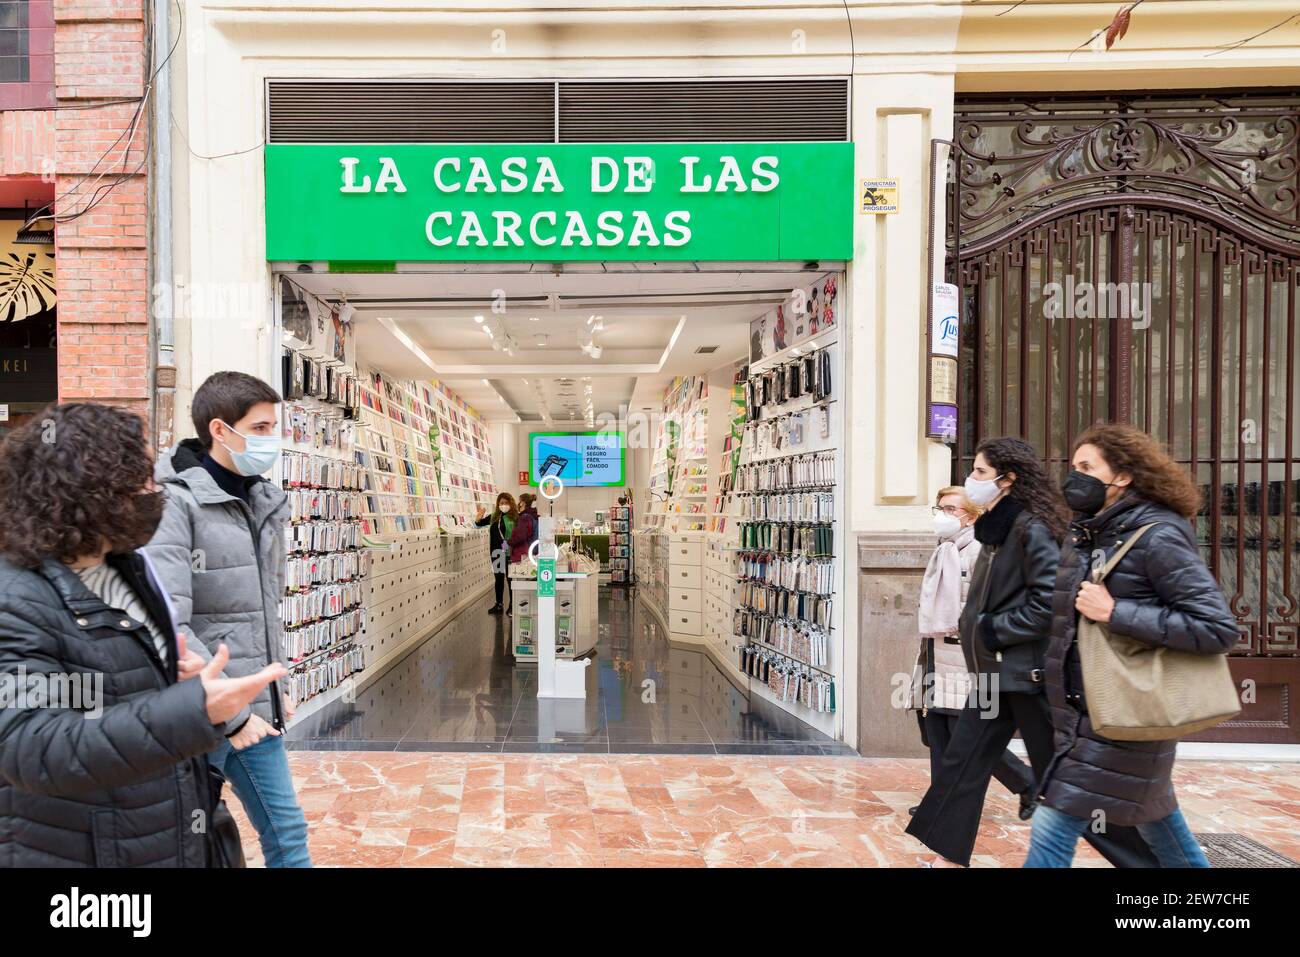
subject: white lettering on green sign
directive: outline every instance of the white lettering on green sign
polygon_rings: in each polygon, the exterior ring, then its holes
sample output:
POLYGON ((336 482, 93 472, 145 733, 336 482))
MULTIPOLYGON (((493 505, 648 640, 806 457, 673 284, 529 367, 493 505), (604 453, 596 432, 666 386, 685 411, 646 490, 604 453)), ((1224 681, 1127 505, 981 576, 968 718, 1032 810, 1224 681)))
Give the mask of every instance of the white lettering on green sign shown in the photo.
POLYGON ((360 145, 270 144, 265 151, 268 259, 505 261, 550 260, 775 260, 844 259, 852 257, 853 150, 848 142, 817 143, 468 145, 424 144, 360 145))

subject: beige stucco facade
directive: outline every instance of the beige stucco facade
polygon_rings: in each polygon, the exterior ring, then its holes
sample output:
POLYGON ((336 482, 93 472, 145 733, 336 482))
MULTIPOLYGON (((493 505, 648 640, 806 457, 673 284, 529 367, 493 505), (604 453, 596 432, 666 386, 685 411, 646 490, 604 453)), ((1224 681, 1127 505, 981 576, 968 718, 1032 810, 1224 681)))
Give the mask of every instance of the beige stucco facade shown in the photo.
POLYGON ((846 680, 842 695, 846 740, 868 755, 920 753, 915 723, 888 700, 893 675, 909 671, 915 654, 913 595, 928 546, 930 495, 950 476, 950 450, 924 436, 926 257, 931 229, 926 201, 931 139, 951 135, 954 95, 961 92, 1288 86, 1300 84, 1300 21, 1232 50, 1222 46, 1265 30, 1296 12, 1292 0, 1148 0, 1135 9, 1128 35, 1108 52, 1087 40, 1111 22, 1120 0, 1010 3, 927 0, 788 2, 573 0, 460 0, 453 8, 414 0, 389 0, 380 7, 335 0, 183 0, 183 34, 174 61, 176 135, 174 155, 175 269, 188 285, 237 284, 253 290, 246 313, 235 318, 177 318, 178 426, 184 433, 191 385, 223 367, 271 376, 274 359, 272 289, 264 252, 262 155, 267 77, 444 77, 462 79, 618 77, 845 76, 851 72, 851 125, 859 177, 899 179, 902 210, 892 216, 859 217, 846 297, 853 378, 849 399, 849 560, 865 564, 846 608, 846 680))

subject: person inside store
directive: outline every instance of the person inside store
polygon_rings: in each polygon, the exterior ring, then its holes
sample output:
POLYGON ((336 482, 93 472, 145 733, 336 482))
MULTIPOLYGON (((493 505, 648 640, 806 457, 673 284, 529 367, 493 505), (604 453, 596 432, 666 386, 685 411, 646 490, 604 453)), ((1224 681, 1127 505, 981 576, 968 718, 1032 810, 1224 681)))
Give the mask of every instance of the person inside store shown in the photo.
MULTIPOLYGON (((1053 729, 1044 692, 1044 658, 1051 621, 1051 600, 1060 558, 1060 544, 1071 518, 1059 486, 1051 481, 1034 447, 1020 438, 1001 437, 983 440, 977 447, 973 468, 964 485, 968 499, 987 510, 972 526, 982 548, 972 571, 968 599, 959 620, 959 636, 973 687, 945 748, 939 767, 906 830, 938 855, 925 866, 969 866, 989 782, 1014 733, 1020 732, 1036 780, 1041 778, 1053 755, 1053 729)), ((1085 838, 1115 866, 1159 866, 1154 854, 1134 828, 1113 826, 1098 834, 1090 829, 1085 838)))
MULTIPOLYGON (((931 779, 937 778, 939 766, 960 714, 970 694, 972 683, 958 637, 961 611, 967 599, 971 572, 982 547, 974 532, 974 524, 984 510, 970 500, 962 486, 950 486, 939 490, 932 508, 934 531, 940 542, 929 559, 921 586, 918 614, 921 642, 913 692, 922 739, 930 751, 931 779)), ((1033 795, 1034 777, 1029 767, 1007 748, 991 773, 1007 789, 1020 797, 1022 817, 1027 819, 1033 795)))
POLYGON ((1162 867, 1209 867, 1179 808, 1171 780, 1176 741, 1115 741, 1095 731, 1090 719, 1077 638, 1079 616, 1107 625, 1112 634, 1197 655, 1225 655, 1239 639, 1235 619, 1218 584, 1201 558, 1192 524, 1201 506, 1201 496, 1190 475, 1149 435, 1127 424, 1104 424, 1088 430, 1077 440, 1063 493, 1077 516, 1056 578, 1053 622, 1046 655, 1045 684, 1059 747, 1040 788, 1042 798, 1032 818, 1030 848, 1024 867, 1070 867, 1079 838, 1101 814, 1108 825, 1134 826, 1147 841, 1162 867), (1098 584, 1087 580, 1089 569, 1103 567, 1132 538, 1132 544, 1098 584))
POLYGON ((167 597, 147 557, 138 549, 154 534, 164 508, 141 418, 122 409, 96 404, 70 403, 52 407, 9 434, 0 446, 0 688, 4 689, 0 718, 0 868, 31 867, 239 866, 243 861, 234 820, 217 799, 221 779, 213 777, 207 755, 221 740, 225 724, 286 670, 279 664, 265 664, 241 678, 224 677, 225 643, 206 662, 174 628, 167 597))
POLYGON ((489 516, 481 505, 476 506, 476 527, 488 527, 491 560, 495 582, 495 603, 488 612, 497 615, 503 611, 503 596, 508 613, 511 600, 508 577, 509 551, 507 547, 518 517, 517 507, 513 495, 503 491, 498 495, 493 512, 489 516))
POLYGON ((539 532, 538 523, 539 516, 536 507, 536 494, 525 492, 518 497, 519 515, 513 531, 508 540, 511 550, 510 562, 515 563, 527 560, 532 543, 537 541, 539 532))
MULTIPOLYGON (((175 603, 178 627, 201 656, 210 657, 222 642, 231 648, 225 672, 233 677, 254 673, 269 662, 285 662, 278 604, 285 593, 287 497, 279 486, 263 477, 280 460, 279 394, 265 382, 242 372, 216 372, 199 386, 192 399, 192 419, 198 438, 185 440, 157 462, 156 479, 168 492, 160 529, 146 548, 175 603)), ((281 736, 293 714, 292 700, 275 683, 225 725, 225 739, 210 757, 224 772, 257 831, 267 867, 310 867, 306 821, 293 788, 286 751, 281 736)))

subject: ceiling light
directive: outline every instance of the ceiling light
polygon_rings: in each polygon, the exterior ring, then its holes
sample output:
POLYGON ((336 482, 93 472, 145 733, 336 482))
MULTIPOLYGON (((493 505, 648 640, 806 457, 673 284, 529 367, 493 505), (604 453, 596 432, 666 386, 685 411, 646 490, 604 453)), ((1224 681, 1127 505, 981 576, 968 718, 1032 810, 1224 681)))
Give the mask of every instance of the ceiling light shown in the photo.
POLYGON ((477 315, 473 317, 476 324, 483 324, 485 318, 481 315, 477 315))
POLYGON ((491 328, 485 325, 482 328, 485 333, 491 338, 495 338, 491 328))
POLYGON ((540 349, 546 347, 548 338, 545 334, 537 334, 535 337, 536 344, 540 349))
POLYGON ((536 316, 532 316, 529 321, 534 322, 538 322, 540 321, 540 317, 536 316))

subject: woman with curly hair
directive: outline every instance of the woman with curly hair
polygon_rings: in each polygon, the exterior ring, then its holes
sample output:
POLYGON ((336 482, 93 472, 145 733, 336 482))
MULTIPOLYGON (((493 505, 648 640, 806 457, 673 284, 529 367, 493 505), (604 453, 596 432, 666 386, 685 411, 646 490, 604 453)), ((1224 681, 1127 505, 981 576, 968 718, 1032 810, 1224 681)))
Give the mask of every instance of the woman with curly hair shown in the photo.
MULTIPOLYGON (((986 793, 993 770, 1017 729, 1022 737, 1036 778, 1042 774, 1053 756, 1052 726, 1043 692, 1044 657, 1051 620, 1051 597, 1060 558, 1059 542, 1068 528, 1069 513, 1058 487, 1049 478, 1034 447, 1020 438, 1002 437, 983 441, 977 448, 972 471, 964 483, 968 499, 986 510, 974 524, 974 534, 982 549, 972 571, 968 599, 959 621, 959 634, 967 665, 975 680, 938 769, 907 830, 939 855, 929 866, 968 866, 973 850, 986 793)), ((1102 853, 1118 863, 1150 862, 1150 854, 1135 833, 1089 835, 1102 853)))
POLYGON ((1176 741, 1116 741, 1100 735, 1091 725, 1076 639, 1079 616, 1107 624, 1111 632, 1143 643, 1204 655, 1226 654, 1237 640, 1238 628, 1221 590, 1202 560, 1191 523, 1201 506, 1200 495, 1190 476, 1151 437, 1126 423, 1094 426, 1078 439, 1063 491, 1077 518, 1056 579, 1051 634, 1046 653, 1046 690, 1056 737, 1056 754, 1039 787, 1040 803, 1033 815, 1031 845, 1025 867, 1070 867, 1079 836, 1101 819, 1111 831, 1116 825, 1135 827, 1150 845, 1162 867, 1209 867, 1179 809, 1171 781, 1176 741), (1141 535, 1100 584, 1085 580, 1088 569, 1101 566, 1141 529, 1141 535))
POLYGON ((0 699, 0 776, 0 868, 47 866, 221 866, 240 861, 233 821, 218 802, 204 755, 222 740, 221 726, 284 670, 278 664, 246 678, 222 679, 226 648, 206 666, 175 637, 167 597, 139 547, 149 540, 162 516, 162 492, 155 486, 141 419, 125 411, 101 405, 67 404, 53 407, 9 435, 0 446, 0 699), (195 829, 198 812, 210 826, 195 829))

